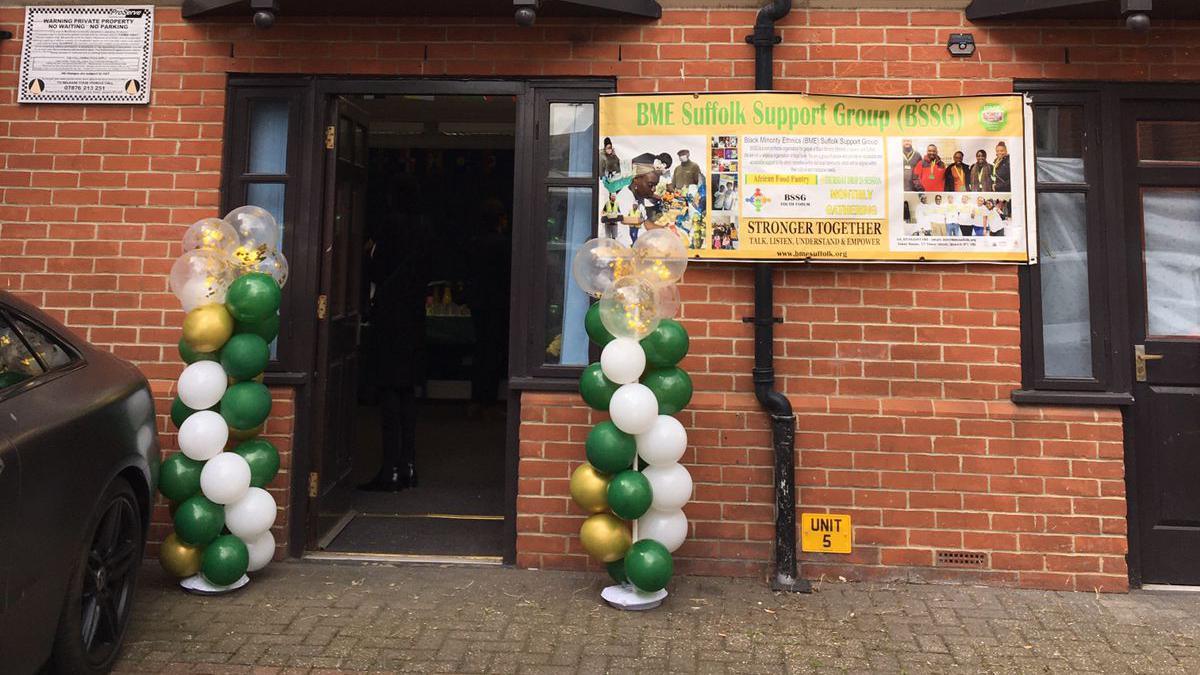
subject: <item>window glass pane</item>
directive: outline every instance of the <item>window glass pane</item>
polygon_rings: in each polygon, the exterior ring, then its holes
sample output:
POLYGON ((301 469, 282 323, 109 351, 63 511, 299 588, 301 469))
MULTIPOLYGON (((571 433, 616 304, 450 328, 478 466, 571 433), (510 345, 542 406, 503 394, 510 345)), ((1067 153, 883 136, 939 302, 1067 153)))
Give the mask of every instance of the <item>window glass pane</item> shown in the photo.
POLYGON ((1200 162, 1200 122, 1192 121, 1152 121, 1137 123, 1138 159, 1144 161, 1183 162, 1191 163, 1200 162))
POLYGON ((275 219, 279 226, 280 236, 280 249, 283 249, 285 226, 284 212, 285 198, 285 183, 249 183, 247 187, 247 204, 261 207, 268 211, 275 219))
POLYGON ((593 128, 595 116, 593 103, 551 103, 550 108, 549 141, 549 177, 592 177, 595 150, 593 128))
POLYGON ((250 139, 248 166, 248 172, 252 174, 268 174, 281 175, 286 173, 288 122, 288 102, 284 100, 260 100, 251 100, 249 105, 250 139))
POLYGON ((1037 199, 1044 374, 1048 378, 1092 378, 1092 351, 1088 278, 1088 262, 1086 220, 1086 196, 1079 193, 1039 193, 1037 199))
POLYGON ((588 362, 588 340, 584 327, 584 319, 590 299, 578 286, 572 277, 570 264, 575 252, 591 235, 592 188, 551 188, 548 195, 547 236, 547 291, 545 315, 546 337, 545 364, 584 365, 588 362))
POLYGON ((1036 177, 1038 182, 1053 182, 1084 183, 1085 179, 1083 159, 1083 108, 1076 106, 1037 106, 1034 111, 1036 177))
POLYGON ((43 372, 37 361, 10 325, 0 317, 0 391, 43 372))
POLYGON ((16 324, 22 335, 48 369, 52 370, 68 364, 72 361, 71 357, 59 344, 55 338, 29 323, 23 320, 17 319, 16 324))
POLYGON ((1144 257, 1148 322, 1147 329, 1149 335, 1157 337, 1181 336, 1200 337, 1200 190, 1148 189, 1142 194, 1144 238, 1144 257))

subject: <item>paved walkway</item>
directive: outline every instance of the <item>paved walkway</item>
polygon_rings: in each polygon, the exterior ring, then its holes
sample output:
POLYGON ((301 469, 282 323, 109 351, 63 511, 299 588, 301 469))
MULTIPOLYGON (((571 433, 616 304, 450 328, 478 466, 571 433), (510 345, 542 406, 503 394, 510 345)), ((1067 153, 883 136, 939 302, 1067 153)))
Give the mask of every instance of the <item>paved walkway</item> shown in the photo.
POLYGON ((983 672, 1200 672, 1200 593, 1108 595, 991 589, 978 587, 825 583, 813 595, 776 595, 756 581, 696 577, 676 579, 665 606, 652 612, 626 613, 607 608, 597 597, 604 581, 596 575, 489 568, 292 563, 271 565, 240 593, 213 599, 186 595, 169 584, 156 566, 146 566, 130 632, 117 672, 244 673, 370 671, 545 673, 660 672, 763 672, 871 671, 892 673, 983 672))

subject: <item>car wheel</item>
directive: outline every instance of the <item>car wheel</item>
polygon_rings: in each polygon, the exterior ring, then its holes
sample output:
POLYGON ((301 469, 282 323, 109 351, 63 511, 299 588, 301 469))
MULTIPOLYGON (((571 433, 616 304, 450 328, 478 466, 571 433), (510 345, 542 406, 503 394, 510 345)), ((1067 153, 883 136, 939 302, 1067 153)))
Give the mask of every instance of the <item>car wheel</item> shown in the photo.
POLYGON ((118 477, 107 489, 91 519, 73 571, 58 628, 52 660, 53 671, 61 673, 105 673, 109 671, 119 651, 130 615, 138 571, 142 559, 145 538, 135 494, 126 480, 118 477))

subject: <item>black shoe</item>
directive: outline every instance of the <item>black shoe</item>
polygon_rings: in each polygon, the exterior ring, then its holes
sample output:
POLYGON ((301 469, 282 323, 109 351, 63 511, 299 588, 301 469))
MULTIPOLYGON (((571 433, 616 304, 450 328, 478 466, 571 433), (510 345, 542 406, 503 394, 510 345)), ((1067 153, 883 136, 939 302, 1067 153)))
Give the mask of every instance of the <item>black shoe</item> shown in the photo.
POLYGON ((402 490, 407 486, 402 478, 402 474, 399 467, 384 468, 369 482, 358 486, 358 490, 378 492, 398 492, 402 490))

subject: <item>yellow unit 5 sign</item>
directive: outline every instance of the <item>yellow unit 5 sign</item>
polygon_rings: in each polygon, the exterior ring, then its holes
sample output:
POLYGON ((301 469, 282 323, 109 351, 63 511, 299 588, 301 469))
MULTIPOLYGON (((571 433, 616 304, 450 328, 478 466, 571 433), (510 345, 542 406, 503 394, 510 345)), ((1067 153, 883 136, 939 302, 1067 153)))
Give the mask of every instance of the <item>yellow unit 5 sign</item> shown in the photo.
POLYGON ((801 520, 801 548, 803 552, 836 553, 848 554, 852 552, 852 533, 851 516, 842 514, 803 513, 801 520))

